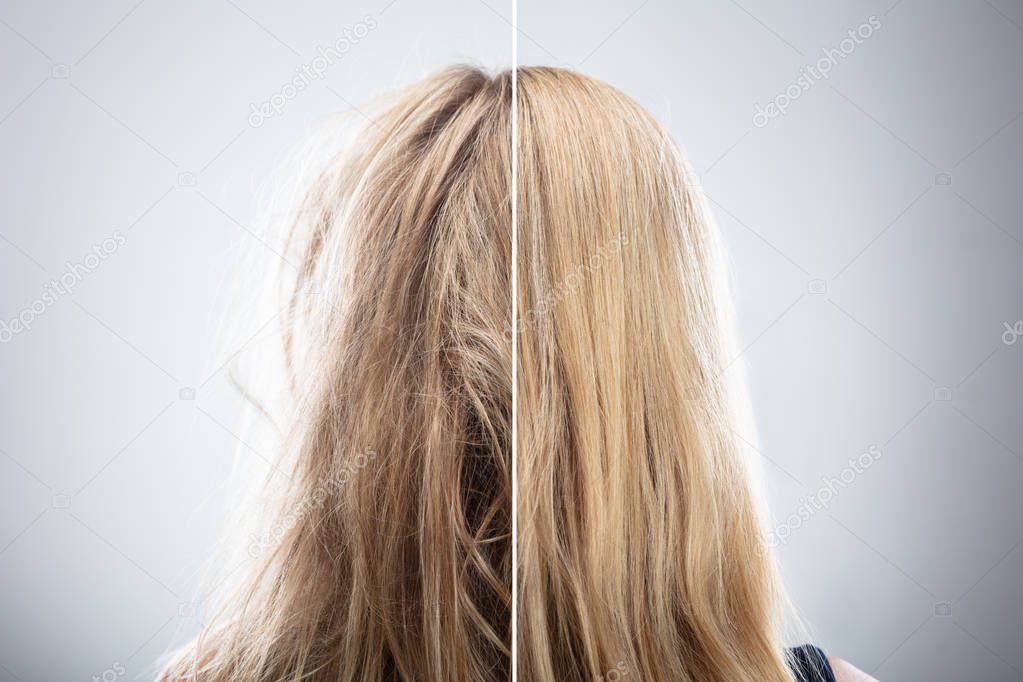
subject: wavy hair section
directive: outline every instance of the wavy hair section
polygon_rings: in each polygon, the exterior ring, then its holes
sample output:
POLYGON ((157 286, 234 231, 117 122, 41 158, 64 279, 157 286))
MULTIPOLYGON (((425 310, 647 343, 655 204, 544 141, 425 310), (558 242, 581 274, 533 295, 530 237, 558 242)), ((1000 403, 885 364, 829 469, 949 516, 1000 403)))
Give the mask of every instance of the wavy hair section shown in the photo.
POLYGON ((628 679, 757 682, 791 680, 778 632, 780 591, 770 555, 763 551, 761 516, 748 451, 738 434, 746 408, 741 384, 728 369, 734 361, 729 289, 717 232, 695 178, 663 129, 638 105, 611 87, 563 69, 523 68, 518 76, 518 411, 518 623, 519 679, 540 682, 628 679))
POLYGON ((286 254, 297 270, 283 280, 282 409, 267 414, 280 427, 275 465, 285 483, 268 487, 258 503, 271 528, 203 633, 172 660, 163 680, 507 680, 510 674, 511 350, 506 331, 511 325, 510 75, 491 77, 473 68, 454 68, 425 80, 393 98, 342 153, 330 159, 306 188, 289 220, 286 254))

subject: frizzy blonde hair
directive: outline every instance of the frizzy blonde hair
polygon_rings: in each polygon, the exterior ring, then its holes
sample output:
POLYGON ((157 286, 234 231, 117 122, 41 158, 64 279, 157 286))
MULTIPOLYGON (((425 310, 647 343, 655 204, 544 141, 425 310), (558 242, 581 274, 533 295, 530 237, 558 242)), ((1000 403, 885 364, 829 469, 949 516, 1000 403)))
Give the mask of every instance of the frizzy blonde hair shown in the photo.
POLYGON ((791 680, 778 633, 780 590, 770 558, 763 550, 762 515, 740 431, 745 410, 741 384, 724 371, 733 361, 729 289, 715 228, 695 178, 662 128, 640 107, 612 87, 564 70, 540 67, 518 70, 518 381, 516 466, 518 491, 518 669, 520 680, 551 682, 614 679, 755 682, 791 680))
POLYGON ((168 680, 508 680, 511 676, 511 587, 518 581, 517 678, 534 682, 634 679, 751 682, 791 680, 778 632, 783 594, 762 537, 760 508, 740 431, 746 409, 741 383, 728 369, 733 359, 729 294, 716 231, 694 177, 661 127, 632 100, 597 81, 557 68, 519 68, 517 102, 512 100, 512 75, 461 67, 444 71, 402 92, 306 185, 290 218, 286 252, 298 272, 284 278, 282 407, 265 411, 278 426, 276 475, 260 501, 271 529, 203 633, 174 659, 163 676, 168 680), (512 319, 512 143, 518 152, 517 319, 512 319), (512 419, 517 420, 518 567, 512 576, 512 419), (518 341, 517 412, 512 411, 512 338, 518 341), (519 123, 512 141, 512 107, 519 123))
POLYGON ((390 101, 342 154, 329 160, 303 194, 291 216, 286 256, 298 269, 285 286, 282 347, 286 411, 268 415, 281 425, 276 468, 287 476, 283 487, 260 497, 274 532, 263 533, 241 579, 198 639, 178 655, 163 674, 166 680, 506 680, 510 671, 511 499, 511 344, 504 332, 511 322, 510 76, 491 78, 474 69, 456 67, 421 82, 390 101))

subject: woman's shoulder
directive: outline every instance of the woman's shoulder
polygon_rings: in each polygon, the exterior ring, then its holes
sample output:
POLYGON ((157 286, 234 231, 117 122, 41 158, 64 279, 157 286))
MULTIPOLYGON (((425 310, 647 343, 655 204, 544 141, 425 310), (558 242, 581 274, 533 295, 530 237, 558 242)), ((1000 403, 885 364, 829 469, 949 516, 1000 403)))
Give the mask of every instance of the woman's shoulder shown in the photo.
POLYGON ((833 672, 836 682, 878 682, 874 677, 860 670, 848 662, 840 658, 829 656, 827 658, 833 672))
POLYGON ((843 659, 825 654, 824 650, 809 644, 789 649, 789 663, 797 682, 878 682, 873 677, 865 673, 843 659))

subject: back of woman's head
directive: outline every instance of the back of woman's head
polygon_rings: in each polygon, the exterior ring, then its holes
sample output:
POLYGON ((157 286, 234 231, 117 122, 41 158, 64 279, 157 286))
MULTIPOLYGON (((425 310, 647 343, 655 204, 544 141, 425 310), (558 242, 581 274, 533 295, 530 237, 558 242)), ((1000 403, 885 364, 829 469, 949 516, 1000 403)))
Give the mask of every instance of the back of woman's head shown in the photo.
POLYGON ((769 557, 762 553, 756 504, 737 427, 743 399, 731 382, 728 297, 715 231, 692 177, 662 129, 630 99, 598 82, 557 69, 519 69, 517 102, 512 102, 512 77, 459 68, 440 73, 400 94, 314 177, 289 220, 283 334, 283 400, 266 414, 278 425, 276 471, 260 504, 271 512, 238 584, 203 633, 168 669, 167 678, 211 680, 502 680, 511 677, 512 341, 517 338, 518 622, 518 678, 545 682, 602 679, 761 681, 787 679, 775 622, 776 587, 769 557), (512 106, 517 114, 517 320, 512 321, 512 106))

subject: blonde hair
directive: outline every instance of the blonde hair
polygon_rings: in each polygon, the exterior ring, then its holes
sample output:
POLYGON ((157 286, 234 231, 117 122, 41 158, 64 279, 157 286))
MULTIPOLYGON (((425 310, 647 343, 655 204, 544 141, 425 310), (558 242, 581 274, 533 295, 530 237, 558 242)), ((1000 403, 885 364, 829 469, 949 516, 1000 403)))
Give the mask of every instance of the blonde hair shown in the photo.
POLYGON ((298 268, 285 290, 283 352, 288 409, 282 417, 276 468, 288 475, 283 490, 264 496, 274 530, 247 564, 249 569, 202 634, 169 665, 164 679, 225 680, 505 680, 510 671, 511 349, 505 331, 511 323, 510 78, 464 68, 447 70, 410 88, 361 131, 343 154, 329 161, 305 192, 290 219, 287 258, 298 268))
POLYGON ((663 130, 638 105, 605 84, 556 68, 520 68, 517 103, 512 101, 511 76, 455 67, 402 92, 307 184, 288 222, 287 258, 297 267, 284 286, 282 408, 265 412, 278 426, 276 476, 259 499, 273 528, 201 635, 175 658, 163 676, 169 680, 508 680, 511 674, 512 329, 518 336, 518 678, 546 682, 624 679, 754 681, 791 680, 777 632, 780 591, 762 539, 755 490, 738 430, 744 410, 741 386, 723 371, 731 361, 729 295, 715 228, 693 177, 663 130), (512 321, 512 106, 518 116, 518 320, 512 321))
POLYGON ((518 667, 520 680, 564 681, 617 679, 753 681, 791 680, 778 633, 780 590, 769 555, 764 552, 760 509, 744 444, 738 435, 745 410, 741 384, 723 372, 736 358, 731 338, 730 295, 716 230, 695 178, 662 128, 641 107, 613 88, 571 72, 551 68, 525 68, 518 71, 518 447, 516 453, 518 496, 518 667))

